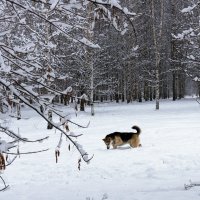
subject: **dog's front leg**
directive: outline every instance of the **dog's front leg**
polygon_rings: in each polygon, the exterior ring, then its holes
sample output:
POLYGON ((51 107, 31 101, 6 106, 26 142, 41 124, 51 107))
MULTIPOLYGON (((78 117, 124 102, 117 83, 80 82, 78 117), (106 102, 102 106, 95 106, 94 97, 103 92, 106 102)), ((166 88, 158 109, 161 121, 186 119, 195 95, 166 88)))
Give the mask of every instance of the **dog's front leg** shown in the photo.
POLYGON ((117 149, 117 146, 114 139, 112 142, 113 149, 117 149))

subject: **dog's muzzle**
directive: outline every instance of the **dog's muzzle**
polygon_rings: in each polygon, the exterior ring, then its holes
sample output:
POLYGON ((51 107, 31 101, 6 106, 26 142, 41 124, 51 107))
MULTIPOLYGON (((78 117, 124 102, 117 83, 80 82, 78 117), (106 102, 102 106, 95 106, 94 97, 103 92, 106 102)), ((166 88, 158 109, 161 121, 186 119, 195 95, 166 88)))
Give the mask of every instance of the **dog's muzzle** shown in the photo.
POLYGON ((110 149, 110 146, 107 146, 107 149, 110 149))

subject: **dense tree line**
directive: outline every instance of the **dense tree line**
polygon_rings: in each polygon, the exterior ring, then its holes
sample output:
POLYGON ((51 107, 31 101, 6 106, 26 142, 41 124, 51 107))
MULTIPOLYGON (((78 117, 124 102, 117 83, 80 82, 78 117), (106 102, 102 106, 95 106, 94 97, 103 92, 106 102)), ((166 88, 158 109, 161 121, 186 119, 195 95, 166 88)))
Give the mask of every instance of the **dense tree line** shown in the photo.
MULTIPOLYGON (((108 88, 104 87, 104 98, 118 101, 120 100, 129 102, 131 101, 156 100, 156 108, 159 109, 159 99, 171 98, 174 100, 183 98, 187 94, 199 94, 198 86, 199 70, 199 1, 192 1, 148 0, 146 1, 124 1, 137 14, 133 19, 134 29, 128 31, 124 34, 114 32, 112 27, 106 27, 109 31, 108 36, 102 46, 106 44, 107 48, 105 57, 108 61, 107 72, 109 78, 106 86, 110 85, 111 90, 108 91, 108 88), (192 85, 191 92, 185 89, 192 85)), ((100 65, 105 66, 101 59, 99 61, 100 65)), ((98 35, 100 30, 96 27, 98 35)), ((99 91, 97 87, 96 94, 99 91)), ((97 96, 97 100, 100 98, 97 96)))
MULTIPOLYGON (((185 0, 181 1, 162 0, 132 1, 125 0, 121 2, 131 9, 136 15, 132 17, 132 27, 128 26, 123 31, 119 30, 116 33, 116 28, 113 23, 107 24, 97 21, 92 31, 92 40, 102 48, 97 49, 93 49, 89 52, 85 48, 75 49, 75 55, 68 60, 67 56, 63 58, 64 65, 63 70, 68 68, 68 72, 72 75, 71 79, 76 88, 77 95, 86 92, 91 98, 91 91, 93 91, 93 97, 94 101, 114 101, 119 102, 119 100, 130 102, 136 100, 140 102, 144 100, 147 101, 156 100, 156 108, 159 109, 159 99, 173 98, 173 100, 183 98, 186 94, 199 93, 198 85, 199 77, 199 24, 198 20, 199 16, 199 1, 189 1, 185 0), (191 87, 191 92, 185 89, 191 87), (91 70, 91 64, 93 67, 92 72, 91 70), (93 87, 90 86, 93 81, 93 87), (88 53, 90 58, 88 61, 88 53)), ((88 21, 92 24, 94 22, 88 21)))
MULTIPOLYGON (((63 91, 69 84, 74 90, 75 95, 80 96, 85 92, 91 101, 125 101, 129 102, 134 101, 146 101, 156 99, 156 108, 159 109, 159 98, 173 98, 173 100, 185 97, 187 84, 192 84, 189 77, 193 80, 198 82, 199 70, 199 24, 198 20, 199 16, 199 1, 190 1, 184 0, 180 1, 162 0, 133 1, 125 0, 122 1, 120 6, 117 1, 100 1, 63 1, 63 6, 57 1, 27 1, 24 5, 22 1, 4 1, 0 4, 2 5, 1 20, 1 40, 3 44, 8 45, 13 48, 12 62, 14 60, 14 56, 25 60, 30 66, 33 62, 37 72, 42 74, 48 80, 41 80, 47 83, 50 88, 58 88, 63 91), (129 14, 127 7, 132 11, 131 16, 128 20, 121 19, 119 11, 122 7, 125 14, 129 14), (112 11, 107 12, 107 6, 113 7, 112 11)), ((2 52, 9 52, 6 46, 1 45, 2 52)), ((7 56, 7 62, 11 62, 7 56)))
MULTIPOLYGON (((187 94, 198 94, 199 90, 195 88, 198 87, 199 67, 199 24, 198 20, 199 16, 199 1, 192 1, 148 0, 146 1, 126 1, 137 14, 134 19, 134 23, 136 34, 136 39, 131 32, 127 32, 124 36, 120 35, 120 41, 116 40, 118 47, 121 48, 120 55, 121 62, 118 61, 119 68, 115 67, 119 73, 114 75, 117 82, 117 86, 111 95, 118 101, 118 98, 124 100, 124 96, 127 101, 128 102, 136 100, 141 102, 156 99, 156 108, 159 109, 159 99, 172 98, 174 100, 182 98, 187 94), (189 92, 185 89, 192 85, 193 90, 189 92)), ((112 60, 119 59, 118 54, 109 61, 113 64, 112 60)), ((112 34, 113 39, 116 33, 112 34)), ((113 46, 115 50, 116 43, 113 46)))

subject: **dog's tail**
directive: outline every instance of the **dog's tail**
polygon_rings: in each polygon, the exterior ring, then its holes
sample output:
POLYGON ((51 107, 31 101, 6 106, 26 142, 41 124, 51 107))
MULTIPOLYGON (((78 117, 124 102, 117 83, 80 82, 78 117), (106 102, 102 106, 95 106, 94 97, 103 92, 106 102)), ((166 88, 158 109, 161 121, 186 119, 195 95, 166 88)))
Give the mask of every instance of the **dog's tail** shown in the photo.
POLYGON ((136 130, 138 135, 141 133, 141 129, 137 126, 134 126, 131 128, 136 130))

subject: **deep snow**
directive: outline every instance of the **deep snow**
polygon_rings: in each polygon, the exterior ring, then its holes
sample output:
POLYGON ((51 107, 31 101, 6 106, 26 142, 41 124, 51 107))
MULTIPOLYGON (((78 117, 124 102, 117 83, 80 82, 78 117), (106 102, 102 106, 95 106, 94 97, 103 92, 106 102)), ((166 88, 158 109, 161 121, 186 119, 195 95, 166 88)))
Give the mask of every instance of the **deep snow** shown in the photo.
POLYGON ((155 102, 150 102, 126 104, 99 104, 95 105, 95 116, 91 118, 89 107, 83 112, 79 112, 77 117, 73 114, 73 110, 69 108, 63 107, 64 111, 72 113, 71 120, 82 124, 87 124, 90 120, 90 126, 86 129, 79 128, 70 124, 71 131, 84 134, 78 140, 89 154, 94 156, 89 165, 82 161, 80 172, 77 167, 78 163, 79 155, 74 147, 71 147, 71 151, 68 150, 68 141, 63 141, 60 155, 57 165, 55 161, 55 149, 59 140, 59 135, 58 131, 46 129, 47 124, 35 113, 26 108, 22 111, 22 115, 25 119, 17 120, 13 118, 10 123, 11 129, 15 131, 20 128, 20 135, 31 139, 35 139, 48 135, 51 137, 42 143, 35 144, 20 144, 20 152, 44 149, 50 147, 49 151, 38 154, 24 155, 20 156, 13 164, 6 169, 2 176, 11 187, 7 190, 0 193, 0 199, 13 200, 95 200, 170 200, 191 200, 200 198, 200 187, 194 187, 189 190, 184 190, 184 184, 191 180, 195 182, 200 182, 200 125, 199 121, 200 117, 200 105, 193 99, 185 99, 173 102, 169 100, 161 101, 160 110, 155 112, 155 102), (107 134, 116 131, 131 131, 132 125, 138 125, 142 128, 141 138, 142 148, 131 149, 125 146, 115 150, 108 150, 101 139, 107 134))

